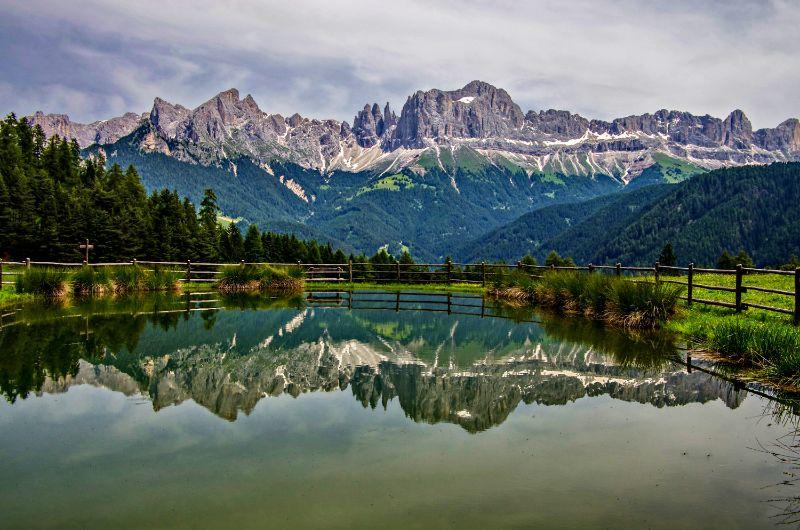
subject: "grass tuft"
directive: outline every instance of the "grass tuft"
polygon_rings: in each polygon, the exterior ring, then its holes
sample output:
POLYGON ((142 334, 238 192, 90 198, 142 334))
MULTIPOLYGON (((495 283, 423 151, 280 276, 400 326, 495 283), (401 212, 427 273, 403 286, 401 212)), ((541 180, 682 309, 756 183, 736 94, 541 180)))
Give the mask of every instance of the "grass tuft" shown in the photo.
POLYGON ((68 291, 68 287, 69 273, 65 270, 57 268, 45 268, 36 267, 32 268, 27 268, 20 274, 16 278, 16 289, 17 293, 40 295, 49 298, 60 298, 66 296, 68 291))

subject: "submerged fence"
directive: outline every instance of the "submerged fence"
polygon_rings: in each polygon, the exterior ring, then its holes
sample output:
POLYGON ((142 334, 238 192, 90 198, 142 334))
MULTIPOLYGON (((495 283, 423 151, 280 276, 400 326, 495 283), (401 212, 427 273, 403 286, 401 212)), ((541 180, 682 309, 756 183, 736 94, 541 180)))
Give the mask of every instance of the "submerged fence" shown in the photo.
POLYGON ((69 268, 87 266, 95 267, 138 266, 151 270, 160 269, 181 272, 180 282, 214 284, 225 267, 251 265, 290 266, 302 269, 308 282, 347 283, 366 283, 441 284, 446 285, 458 283, 486 286, 515 270, 538 279, 548 270, 558 270, 613 274, 631 281, 660 282, 684 286, 687 294, 682 298, 690 306, 697 304, 729 308, 741 312, 751 308, 793 316, 794 325, 800 325, 800 267, 792 271, 751 268, 740 266, 733 270, 694 267, 692 263, 687 267, 665 266, 658 263, 651 267, 612 265, 561 266, 530 265, 519 262, 514 264, 466 263, 388 263, 384 264, 352 262, 332 264, 284 263, 220 263, 181 261, 136 261, 113 263, 71 263, 26 260, 22 261, 0 261, 0 285, 15 284, 14 279, 27 267, 50 267, 69 268), (793 283, 793 290, 754 285, 746 279, 757 275, 773 275, 787 278, 787 284, 793 283), (780 307, 745 299, 745 295, 752 291, 787 298, 787 307, 780 307), (714 285, 696 281, 696 276, 710 274, 731 276, 731 285, 714 285), (696 295, 696 291, 730 293, 730 299, 716 300, 696 295))

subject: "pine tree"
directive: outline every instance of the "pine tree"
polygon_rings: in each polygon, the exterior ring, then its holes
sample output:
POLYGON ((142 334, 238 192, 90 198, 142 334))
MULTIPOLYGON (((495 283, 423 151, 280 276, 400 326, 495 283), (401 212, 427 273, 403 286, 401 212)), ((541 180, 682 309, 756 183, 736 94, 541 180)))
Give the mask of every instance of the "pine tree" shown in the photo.
POLYGON ((251 224, 248 228, 244 242, 244 258, 247 262, 254 263, 261 262, 265 259, 263 246, 260 232, 258 228, 255 224, 251 224))
POLYGON ((677 262, 677 258, 676 257, 671 243, 667 243, 662 250, 659 256, 658 261, 659 265, 671 266, 675 266, 677 262))

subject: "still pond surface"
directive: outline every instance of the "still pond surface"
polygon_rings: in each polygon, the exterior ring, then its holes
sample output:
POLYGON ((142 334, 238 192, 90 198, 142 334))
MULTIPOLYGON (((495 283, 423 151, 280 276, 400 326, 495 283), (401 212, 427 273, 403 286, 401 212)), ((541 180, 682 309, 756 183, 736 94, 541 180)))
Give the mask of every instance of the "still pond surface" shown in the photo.
POLYGON ((340 296, 318 293, 287 301, 244 298, 219 299, 216 293, 88 301, 65 307, 29 307, 3 313, 0 336, 0 528, 157 528, 254 527, 341 528, 664 527, 773 528, 798 507, 791 481, 792 464, 759 449, 793 443, 794 417, 773 402, 678 361, 669 336, 629 338, 576 319, 567 320, 495 307, 475 296, 359 292, 340 296))

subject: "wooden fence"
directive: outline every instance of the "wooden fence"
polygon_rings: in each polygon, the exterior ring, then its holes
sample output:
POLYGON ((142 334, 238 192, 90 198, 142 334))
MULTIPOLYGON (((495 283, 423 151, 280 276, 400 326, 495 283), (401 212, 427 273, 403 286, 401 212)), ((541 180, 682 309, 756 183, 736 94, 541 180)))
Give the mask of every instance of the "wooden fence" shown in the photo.
POLYGON ((307 282, 359 283, 447 284, 462 283, 486 286, 499 277, 514 271, 524 272, 532 277, 539 277, 548 270, 563 270, 613 274, 631 281, 662 282, 686 287, 686 296, 682 297, 688 305, 699 304, 729 308, 741 313, 750 308, 790 315, 795 325, 800 325, 800 267, 792 271, 750 268, 739 265, 735 270, 699 268, 691 264, 687 267, 664 266, 657 263, 650 267, 613 265, 561 266, 527 265, 520 262, 513 264, 465 263, 437 263, 405 264, 401 263, 379 264, 353 262, 334 264, 276 263, 215 263, 184 261, 136 261, 117 263, 70 263, 23 260, 0 262, 0 284, 14 284, 13 277, 20 274, 22 269, 37 266, 72 268, 85 266, 100 267, 137 265, 152 270, 159 268, 182 272, 181 281, 187 283, 215 283, 224 267, 250 265, 294 266, 304 270, 307 282), (764 274, 793 277, 794 290, 775 289, 748 284, 745 277, 764 274), (745 300, 744 295, 751 291, 783 296, 793 300, 793 309, 761 304, 745 300), (699 283, 694 280, 696 274, 713 274, 730 275, 734 277, 733 287, 699 283), (732 296, 729 301, 712 300, 694 295, 697 290, 727 292, 732 296))

